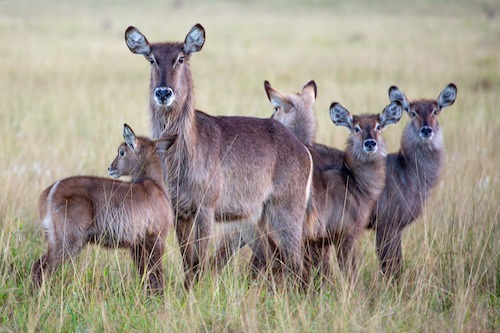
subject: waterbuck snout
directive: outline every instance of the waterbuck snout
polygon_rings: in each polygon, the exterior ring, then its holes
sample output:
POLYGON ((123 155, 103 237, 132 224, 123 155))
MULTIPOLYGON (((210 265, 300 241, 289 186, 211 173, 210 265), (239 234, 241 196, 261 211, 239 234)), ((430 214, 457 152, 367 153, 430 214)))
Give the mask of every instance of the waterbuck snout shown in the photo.
POLYGON ((150 44, 145 36, 136 28, 131 26, 126 29, 125 36, 126 44, 133 53, 144 55, 147 60, 151 63, 151 89, 153 92, 151 98, 160 108, 169 108, 176 100, 180 99, 179 103, 182 104, 187 92, 185 87, 182 83, 187 77, 188 64, 186 60, 190 57, 191 53, 196 52, 201 50, 205 41, 205 31, 201 25, 196 24, 187 35, 183 44, 179 43, 158 43, 150 44))

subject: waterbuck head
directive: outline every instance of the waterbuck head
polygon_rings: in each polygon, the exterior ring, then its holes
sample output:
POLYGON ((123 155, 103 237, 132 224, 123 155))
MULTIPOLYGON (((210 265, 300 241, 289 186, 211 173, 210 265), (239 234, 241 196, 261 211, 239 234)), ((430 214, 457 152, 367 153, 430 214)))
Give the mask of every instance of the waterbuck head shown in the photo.
POLYGON ((130 176, 132 180, 140 179, 150 175, 147 174, 149 165, 156 162, 161 173, 161 163, 158 153, 164 152, 175 142, 176 136, 169 136, 154 140, 144 137, 136 136, 132 129, 126 124, 124 124, 123 135, 125 141, 119 146, 117 155, 111 164, 108 169, 108 173, 111 177, 116 178, 123 176, 130 176))
POLYGON ((409 102, 405 95, 395 86, 391 86, 389 89, 389 97, 392 102, 399 102, 411 119, 411 121, 409 125, 415 138, 420 138, 421 142, 430 142, 439 131, 438 117, 442 109, 453 104, 457 95, 457 87, 452 83, 451 83, 445 87, 436 100, 430 100, 426 99, 409 102))
POLYGON ((125 36, 125 41, 132 53, 141 54, 151 63, 151 99, 161 108, 167 109, 175 103, 179 105, 183 105, 190 92, 189 90, 192 86, 191 77, 188 60, 191 54, 201 50, 205 41, 205 29, 199 24, 195 24, 191 29, 183 42, 149 43, 146 37, 136 28, 131 26, 126 29, 125 36))
POLYGON ((269 100, 273 104, 274 110, 271 118, 275 119, 281 123, 291 131, 303 143, 310 146, 314 141, 316 130, 316 123, 313 111, 313 105, 317 96, 317 87, 314 81, 307 82, 299 93, 283 93, 273 88, 269 82, 265 80, 264 87, 269 100))
POLYGON ((387 125, 397 123, 400 119, 402 115, 402 109, 400 103, 393 102, 386 107, 381 114, 373 114, 357 115, 351 116, 347 110, 338 103, 333 102, 330 108, 330 116, 335 125, 347 127, 350 131, 348 142, 347 152, 351 153, 357 160, 366 161, 386 156, 386 151, 385 144, 382 137, 381 132, 387 125))

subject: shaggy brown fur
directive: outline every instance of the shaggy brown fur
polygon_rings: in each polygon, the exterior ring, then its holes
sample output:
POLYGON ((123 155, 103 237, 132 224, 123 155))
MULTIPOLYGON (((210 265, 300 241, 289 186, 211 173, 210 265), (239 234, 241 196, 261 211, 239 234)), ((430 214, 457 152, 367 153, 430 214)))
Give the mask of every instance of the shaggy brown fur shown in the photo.
POLYGON ((109 174, 114 177, 130 176, 133 182, 127 182, 87 176, 80 176, 63 179, 58 181, 43 191, 39 200, 39 212, 45 231, 48 250, 32 267, 32 275, 33 285, 37 288, 42 284, 44 274, 52 274, 61 263, 76 256, 86 244, 93 243, 110 248, 125 247, 131 249, 131 254, 141 275, 148 274, 149 287, 154 291, 161 293, 163 289, 163 269, 161 261, 163 256, 164 239, 173 222, 173 211, 170 203, 168 191, 163 181, 162 166, 158 151, 165 151, 174 141, 174 137, 168 137, 155 141, 142 137, 135 137, 131 129, 125 124, 124 136, 127 143, 123 143, 118 150, 118 155, 109 168, 109 174))

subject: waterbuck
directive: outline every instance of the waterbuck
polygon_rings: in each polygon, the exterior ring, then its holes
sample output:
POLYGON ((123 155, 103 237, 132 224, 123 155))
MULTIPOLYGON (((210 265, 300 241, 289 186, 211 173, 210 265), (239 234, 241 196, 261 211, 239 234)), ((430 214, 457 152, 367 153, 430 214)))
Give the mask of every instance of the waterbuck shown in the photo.
MULTIPOLYGON (((306 144, 312 155, 314 164, 313 183, 313 205, 317 214, 317 219, 311 228, 305 229, 303 241, 306 247, 304 262, 306 266, 306 277, 312 267, 319 268, 324 275, 329 273, 329 251, 331 244, 335 246, 340 267, 346 273, 350 272, 351 279, 355 276, 355 243, 358 236, 366 227, 375 204, 385 184, 385 145, 380 131, 386 126, 398 122, 402 114, 401 106, 395 102, 386 107, 381 115, 375 114, 370 115, 352 116, 339 103, 332 103, 330 110, 331 118, 336 125, 346 127, 351 131, 345 152, 319 144, 314 143, 315 129, 315 121, 312 107, 316 97, 317 88, 313 80, 305 85, 300 93, 284 94, 273 88, 266 80, 265 89, 269 99, 274 106, 273 117, 287 126, 302 142, 306 144)), ((225 244, 229 244, 229 250, 223 243, 217 252, 225 256, 236 248, 235 244, 243 245, 244 237, 232 234, 227 237, 225 244)))
POLYGON ((61 263, 78 255, 86 244, 92 243, 111 248, 123 247, 130 248, 132 257, 141 276, 148 274, 148 287, 155 292, 162 293, 164 283, 162 261, 165 237, 173 223, 173 210, 171 206, 169 193, 163 181, 163 169, 159 153, 167 150, 175 140, 175 136, 169 136, 153 141, 144 137, 136 137, 129 125, 124 125, 123 134, 125 141, 118 149, 118 153, 108 170, 109 175, 115 178, 122 176, 131 176, 131 182, 126 182, 89 176, 79 176, 58 180, 42 192, 39 201, 39 213, 45 232, 48 251, 32 266, 32 279, 34 287, 38 288, 42 283, 44 274, 52 274, 61 263))
POLYGON ((376 230, 376 248, 382 272, 389 275, 397 274, 401 270, 402 262, 401 235, 404 229, 421 215, 426 201, 431 191, 438 181, 444 162, 444 152, 443 135, 438 122, 438 118, 443 108, 453 104, 457 95, 457 87, 451 83, 445 87, 436 100, 423 99, 409 102, 405 95, 395 86, 389 87, 389 100, 400 103, 411 119, 405 128, 402 136, 401 147, 398 153, 389 154, 387 160, 387 169, 386 186, 373 213, 369 227, 376 230))
MULTIPOLYGON (((134 53, 143 55, 151 64, 150 94, 149 113, 153 138, 176 134, 178 138, 172 148, 165 155, 164 161, 168 170, 167 179, 176 216, 176 230, 186 274, 185 286, 189 288, 198 277, 207 255, 207 246, 214 222, 248 220, 253 222, 260 233, 268 233, 282 253, 286 267, 299 277, 302 269, 302 237, 312 175, 312 159, 304 145, 280 123, 274 120, 245 117, 215 117, 194 109, 194 91, 189 62, 191 54, 201 50, 205 41, 205 29, 197 23, 189 32, 183 42, 150 43, 135 27, 129 27, 125 33, 125 40, 130 50, 134 53)), ((266 247, 258 246, 257 240, 254 252, 266 247)))

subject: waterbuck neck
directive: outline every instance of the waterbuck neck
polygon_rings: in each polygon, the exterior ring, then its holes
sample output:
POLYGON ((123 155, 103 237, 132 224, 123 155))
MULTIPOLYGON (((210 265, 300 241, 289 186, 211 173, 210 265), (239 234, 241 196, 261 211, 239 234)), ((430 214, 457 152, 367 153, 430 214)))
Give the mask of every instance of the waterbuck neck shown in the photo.
POLYGON ((347 144, 345 158, 345 166, 353 176, 351 180, 355 182, 357 189, 362 193, 376 200, 383 189, 385 185, 386 171, 386 151, 384 141, 378 141, 379 146, 378 151, 370 155, 363 153, 361 153, 352 146, 356 143, 349 139, 347 144))
POLYGON ((141 170, 131 181, 134 183, 140 183, 147 179, 152 181, 161 189, 164 194, 168 197, 168 191, 164 181, 164 175, 163 168, 159 154, 155 151, 151 151, 146 159, 147 161, 143 166, 141 170))
POLYGON ((429 189, 435 185, 439 178, 442 167, 444 163, 444 147, 442 131, 436 126, 434 135, 432 139, 425 141, 421 139, 412 126, 410 121, 406 126, 403 132, 401 147, 399 154, 404 160, 404 165, 406 169, 406 173, 414 179, 418 179, 419 183, 429 189))

